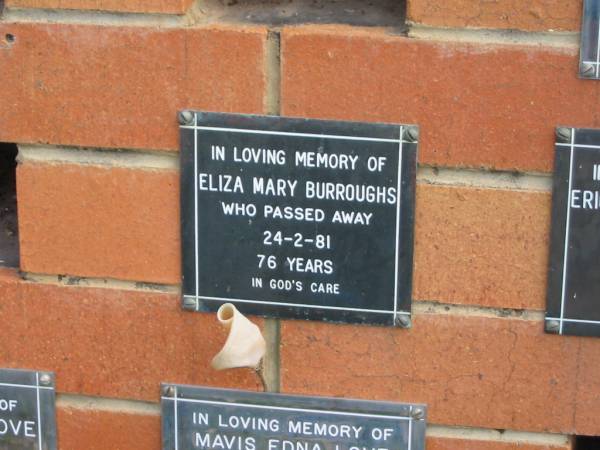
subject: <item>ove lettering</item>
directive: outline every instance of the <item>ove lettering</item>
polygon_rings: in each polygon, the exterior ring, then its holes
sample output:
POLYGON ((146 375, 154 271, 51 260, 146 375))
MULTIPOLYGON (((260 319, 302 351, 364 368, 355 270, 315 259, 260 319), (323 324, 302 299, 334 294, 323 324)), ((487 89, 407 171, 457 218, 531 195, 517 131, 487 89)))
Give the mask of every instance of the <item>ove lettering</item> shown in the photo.
POLYGON ((26 421, 22 420, 6 419, 0 418, 0 436, 5 436, 7 435, 17 437, 22 436, 28 438, 36 438, 35 430, 36 426, 36 421, 26 421))
MULTIPOLYGON (((36 436, 35 432, 36 426, 36 422, 19 419, 6 418, 0 415, 0 437, 5 436, 35 438, 36 436)), ((16 412, 18 405, 18 401, 13 399, 0 399, 0 412, 5 413, 16 412)))

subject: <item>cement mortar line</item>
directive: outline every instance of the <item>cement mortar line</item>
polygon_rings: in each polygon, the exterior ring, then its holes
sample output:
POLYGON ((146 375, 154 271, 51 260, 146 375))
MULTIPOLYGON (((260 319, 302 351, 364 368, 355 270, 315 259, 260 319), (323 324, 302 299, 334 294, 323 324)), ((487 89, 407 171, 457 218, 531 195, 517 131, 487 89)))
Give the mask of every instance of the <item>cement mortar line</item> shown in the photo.
POLYGON ((265 46, 265 81, 264 108, 267 114, 272 115, 279 115, 281 102, 280 98, 281 88, 281 51, 280 32, 274 29, 269 29, 265 46))
POLYGON ((431 437, 453 439, 459 439, 489 441, 506 443, 561 446, 569 444, 570 439, 568 435, 549 433, 544 433, 506 430, 500 431, 493 429, 458 427, 435 425, 427 425, 426 436, 431 437))
POLYGON ((449 167, 437 168, 426 166, 419 166, 417 173, 417 183, 449 186, 483 188, 550 192, 552 189, 552 177, 550 173, 528 172, 490 171, 482 169, 454 168, 449 167))
POLYGON ((171 151, 140 151, 128 149, 98 149, 35 145, 18 145, 19 151, 17 159, 19 163, 69 164, 109 167, 116 167, 128 169, 140 169, 179 170, 179 153, 171 151))
MULTIPOLYGON (((160 151, 150 152, 134 150, 94 149, 69 148, 52 146, 19 145, 18 163, 70 164, 138 169, 143 170, 179 170, 179 154, 175 152, 160 151)), ((450 167, 437 168, 421 165, 417 170, 417 183, 424 184, 463 187, 550 192, 552 188, 552 179, 550 174, 527 172, 492 171, 481 169, 453 168, 450 167)))
POLYGON ((0 21, 6 23, 31 23, 54 24, 72 24, 81 25, 143 27, 176 28, 183 28, 189 26, 194 21, 189 14, 179 15, 156 13, 139 13, 77 10, 31 9, 5 8, 0 21))
MULTIPOLYGON (((569 436, 560 434, 506 430, 500 431, 493 429, 448 426, 431 424, 427 426, 426 436, 434 438, 458 439, 510 443, 533 444, 541 445, 562 446, 568 444, 569 436)), ((100 397, 96 397, 74 394, 57 393, 56 408, 67 409, 74 409, 82 411, 94 411, 156 416, 161 416, 160 404, 151 402, 100 397)))
POLYGON ((484 306, 454 304, 425 300, 415 299, 412 303, 412 313, 414 316, 437 315, 443 315, 467 317, 502 318, 514 319, 537 322, 543 322, 545 319, 544 311, 529 309, 504 308, 484 306))
POLYGON ((579 50, 580 40, 580 32, 532 32, 512 30, 490 29, 446 28, 431 27, 420 25, 411 25, 408 32, 408 36, 415 39, 424 40, 440 41, 452 43, 466 43, 495 45, 510 45, 531 46, 548 47, 565 50, 571 52, 579 50))
POLYGON ((269 392, 274 392, 276 393, 280 391, 280 333, 280 324, 279 319, 271 318, 264 319, 263 333, 267 346, 266 352, 263 361, 263 374, 268 393, 269 392))
MULTIPOLYGON (((436 314, 436 315, 445 315, 516 319, 540 322, 544 320, 544 312, 539 310, 522 309, 467 305, 444 303, 428 300, 414 299, 412 307, 412 313, 417 316, 436 314)), ((26 272, 22 274, 24 281, 35 283, 48 284, 69 287, 95 288, 127 290, 157 293, 165 293, 179 296, 181 292, 179 285, 156 284, 121 280, 58 275, 41 274, 26 272)), ((277 334, 277 327, 272 324, 273 334, 277 334)))
POLYGON ((174 285, 154 283, 130 281, 110 278, 99 278, 63 275, 42 274, 27 272, 23 272, 22 277, 25 281, 35 283, 48 284, 69 287, 95 288, 125 290, 180 295, 181 290, 179 285, 174 285))
MULTIPOLYGON (((100 397, 96 397, 74 394, 56 393, 56 404, 57 408, 68 408, 89 411, 96 411, 145 415, 159 416, 161 412, 159 404, 151 402, 100 397)), ((159 390, 159 386, 157 386, 157 393, 159 390)))
MULTIPOLYGON (((221 24, 235 26, 269 27, 271 25, 249 22, 223 19, 224 10, 212 8, 205 10, 196 2, 184 15, 175 15, 160 13, 139 13, 75 10, 5 8, 0 21, 6 23, 35 23, 74 24, 108 26, 129 26, 171 28, 181 28, 221 24)), ((467 29, 437 28, 413 24, 409 26, 408 37, 416 39, 470 43, 539 46, 561 48, 570 51, 577 50, 579 45, 579 32, 532 32, 491 29, 467 29)), ((370 30, 370 27, 340 24, 351 28, 370 30)), ((292 25, 296 27, 303 25, 292 25)))
POLYGON ((194 1, 184 14, 153 13, 135 12, 123 12, 92 10, 65 9, 5 8, 4 12, 0 18, 0 22, 17 23, 67 24, 124 27, 185 28, 196 26, 205 26, 213 24, 226 23, 218 21, 218 11, 209 14, 200 7, 199 2, 194 1))

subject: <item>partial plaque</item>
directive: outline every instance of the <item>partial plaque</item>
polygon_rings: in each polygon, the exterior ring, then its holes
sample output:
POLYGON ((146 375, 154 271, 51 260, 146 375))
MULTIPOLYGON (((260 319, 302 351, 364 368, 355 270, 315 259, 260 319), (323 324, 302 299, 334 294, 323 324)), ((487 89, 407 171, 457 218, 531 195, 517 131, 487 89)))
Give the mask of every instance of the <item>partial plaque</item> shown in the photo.
POLYGON ((565 128, 558 128, 555 154, 550 263, 547 308, 545 325, 546 331, 551 333, 593 336, 600 336, 600 233, 600 130, 565 128))
POLYGON ((175 385, 163 385, 161 402, 162 414, 162 434, 163 450, 219 449, 260 450, 425 450, 426 406, 419 405, 334 398, 294 396, 175 385))
POLYGON ((600 79, 600 0, 584 0, 582 28, 581 35, 580 64, 580 77, 588 79, 600 79))
POLYGON ((56 428, 54 379, 52 373, 7 369, 0 369, 0 448, 4 450, 56 450, 56 428))
POLYGON ((418 128, 414 126, 326 121, 259 116, 181 112, 181 184, 183 300, 184 308, 199 311, 215 311, 225 302, 232 302, 244 313, 281 318, 294 318, 340 322, 409 326, 412 288, 414 201, 418 128))

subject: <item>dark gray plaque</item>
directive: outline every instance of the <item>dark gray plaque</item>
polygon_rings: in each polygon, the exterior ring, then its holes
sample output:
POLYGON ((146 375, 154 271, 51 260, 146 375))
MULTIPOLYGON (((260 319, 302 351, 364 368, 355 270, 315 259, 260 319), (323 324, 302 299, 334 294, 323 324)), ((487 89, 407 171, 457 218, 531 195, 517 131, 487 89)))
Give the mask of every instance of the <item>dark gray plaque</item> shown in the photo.
POLYGON ((588 79, 600 79, 600 0, 584 0, 582 28, 581 35, 580 64, 580 77, 588 79))
POLYGON ((550 263, 546 320, 546 331, 553 333, 594 336, 600 336, 600 160, 600 130, 568 128, 558 128, 557 135, 554 175, 550 263))
POLYGON ((56 450, 55 392, 54 387, 54 378, 52 373, 7 369, 0 369, 0 448, 4 450, 56 450))
POLYGON ((232 302, 244 313, 275 317, 410 326, 417 127, 412 126, 328 121, 259 116, 185 112, 181 114, 181 184, 183 303, 185 308, 200 311, 214 311, 225 302, 232 302))
POLYGON ((162 411, 162 432, 163 450, 215 449, 219 448, 239 450, 425 450, 426 406, 418 405, 318 397, 307 397, 174 385, 163 385, 161 405, 162 411))

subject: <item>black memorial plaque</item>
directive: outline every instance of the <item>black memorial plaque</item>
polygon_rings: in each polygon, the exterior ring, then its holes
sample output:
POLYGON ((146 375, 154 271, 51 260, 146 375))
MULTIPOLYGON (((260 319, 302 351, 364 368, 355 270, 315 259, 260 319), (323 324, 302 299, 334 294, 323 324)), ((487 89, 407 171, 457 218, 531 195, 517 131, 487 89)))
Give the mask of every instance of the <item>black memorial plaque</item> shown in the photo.
POLYGON ((600 228, 600 130, 565 128, 558 128, 555 151, 550 262, 547 307, 545 327, 547 332, 563 334, 594 336, 600 336, 600 236, 598 232, 600 228))
POLYGON ((600 0, 584 0, 582 28, 581 35, 580 62, 580 77, 588 79, 600 79, 600 0))
POLYGON ((56 450, 55 392, 54 387, 54 379, 51 373, 9 369, 0 369, 0 448, 4 450, 56 450))
POLYGON ((163 385, 161 402, 163 450, 182 450, 223 448, 246 450, 425 450, 426 406, 418 405, 333 398, 293 396, 176 385, 163 385))
POLYGON ((341 122, 260 116, 183 112, 181 116, 181 179, 183 308, 201 311, 216 311, 221 304, 231 301, 244 313, 275 317, 410 326, 417 127, 412 126, 341 122))

